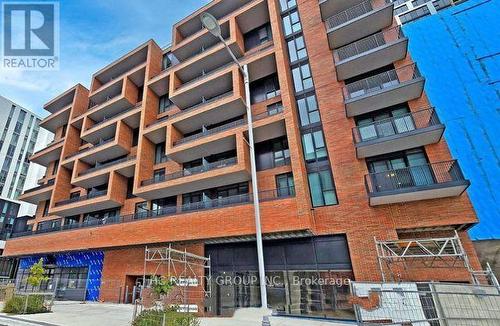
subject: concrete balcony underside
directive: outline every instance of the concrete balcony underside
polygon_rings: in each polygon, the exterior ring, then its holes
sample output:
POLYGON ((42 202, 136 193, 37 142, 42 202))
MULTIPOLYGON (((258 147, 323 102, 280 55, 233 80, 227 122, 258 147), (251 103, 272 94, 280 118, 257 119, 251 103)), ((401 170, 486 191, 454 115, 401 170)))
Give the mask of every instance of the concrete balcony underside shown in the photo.
POLYGON ((116 134, 117 122, 119 121, 123 121, 130 127, 134 129, 139 127, 140 120, 140 116, 142 107, 139 106, 116 116, 97 125, 95 125, 81 133, 81 138, 86 141, 90 143, 94 143, 102 139, 108 139, 112 137, 116 134))
POLYGON ((66 106, 68 107, 64 108, 57 112, 50 115, 44 119, 39 123, 40 127, 44 128, 52 132, 53 133, 55 133, 56 129, 63 126, 63 125, 68 124, 70 115, 71 107, 72 106, 66 106))
POLYGON ((462 181, 454 181, 447 183, 429 185, 395 190, 369 194, 369 201, 371 206, 397 203, 410 202, 424 200, 459 196, 469 187, 470 183, 467 179, 462 181))
POLYGON ((445 130, 445 126, 441 124, 432 126, 426 128, 416 129, 408 132, 396 134, 386 137, 370 140, 360 142, 355 145, 358 158, 370 157, 413 148, 436 143, 440 141, 445 130))
POLYGON ((409 81, 401 82, 396 85, 387 86, 382 89, 360 95, 347 100, 345 100, 346 113, 348 117, 351 117, 371 112, 387 107, 409 101, 420 97, 424 88, 425 79, 422 77, 418 77, 409 81))
POLYGON ((108 182, 110 174, 113 170, 117 172, 125 177, 130 178, 134 176, 136 159, 131 159, 126 161, 101 168, 89 173, 85 171, 72 179, 71 184, 77 186, 84 188, 89 188, 105 184, 108 182))
POLYGON ((47 167, 50 163, 59 159, 61 154, 64 141, 60 140, 53 143, 47 147, 35 153, 29 158, 30 162, 36 163, 41 165, 47 167))
POLYGON ((217 187, 233 184, 250 180, 250 171, 241 164, 240 164, 230 166, 208 171, 190 176, 185 176, 177 179, 169 180, 145 186, 140 187, 135 195, 148 200, 160 198, 207 189, 217 187))
POLYGON ((384 45, 352 57, 339 61, 335 61, 337 78, 339 81, 354 77, 362 74, 388 65, 394 62, 405 58, 407 52, 408 40, 407 38, 403 38, 396 41, 388 43, 384 45))
MULTIPOLYGON (((143 245, 146 236, 149 243, 163 243, 168 242, 225 238, 231 236, 241 236, 255 233, 253 213, 253 207, 249 202, 236 207, 232 206, 215 208, 209 210, 185 212, 172 215, 146 219, 132 219, 128 222, 54 232, 10 239, 3 254, 10 256, 59 252, 99 248, 106 248, 135 245, 143 245), (237 226, 229 231, 223 228, 211 228, 207 231, 206 225, 231 225, 235 224, 235 217, 238 221, 237 226), (179 230, 191 230, 188 232, 179 232, 179 230), (32 245, 36 238, 36 246, 32 245), (110 237, 110 232, 116 236, 110 237), (149 230, 142 232, 137 232, 140 230, 149 230)), ((286 197, 261 203, 263 233, 294 231, 312 228, 307 219, 298 219, 296 198, 286 197), (276 203, 279 203, 280 211, 276 212, 276 203)))
POLYGON ((330 48, 333 49, 340 47, 367 36, 377 32, 391 25, 393 18, 393 4, 387 4, 379 8, 376 8, 369 12, 339 25, 334 27, 327 27, 327 35, 330 48))
POLYGON ((54 186, 52 185, 43 185, 39 187, 36 188, 40 188, 36 190, 32 189, 25 191, 22 195, 18 197, 18 200, 28 202, 37 205, 39 202, 49 200, 51 197, 54 186))

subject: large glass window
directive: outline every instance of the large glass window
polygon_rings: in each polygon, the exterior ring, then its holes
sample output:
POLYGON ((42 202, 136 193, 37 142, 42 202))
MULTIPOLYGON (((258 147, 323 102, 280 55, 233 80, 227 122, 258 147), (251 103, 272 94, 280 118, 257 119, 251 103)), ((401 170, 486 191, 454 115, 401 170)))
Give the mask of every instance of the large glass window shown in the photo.
POLYGON ((293 175, 292 173, 286 173, 284 174, 276 175, 276 183, 277 193, 278 197, 283 197, 294 196, 295 194, 293 175))
POLYGON ((167 93, 159 98, 159 108, 158 113, 162 113, 167 111, 173 104, 169 98, 167 93))
POLYGON ((294 82, 295 92, 298 93, 311 88, 314 86, 309 64, 310 63, 304 63, 292 69, 293 80, 294 82))
POLYGON ((287 139, 286 137, 281 137, 256 144, 256 166, 258 171, 269 169, 279 166, 287 165, 289 161, 290 154, 287 139))
POLYGON ((290 59, 290 63, 293 63, 301 59, 307 58, 307 52, 305 44, 303 35, 300 35, 293 37, 287 41, 288 48, 290 59))
POLYGON ((334 205, 338 203, 331 171, 329 169, 327 170, 312 172, 308 173, 308 179, 309 185, 312 201, 313 206, 316 207, 331 205, 334 205))
POLYGON ((296 6, 296 0, 280 0, 280 5, 282 13, 283 12, 292 8, 296 6))
POLYGON ((302 136, 304 155, 306 162, 312 162, 324 160, 327 158, 327 150, 325 144, 322 130, 312 132, 306 133, 305 132, 302 136))
POLYGON ((164 162, 165 152, 165 142, 161 142, 163 143, 156 144, 155 151, 155 158, 154 163, 157 164, 164 162))
POLYGON ((314 93, 297 99, 297 104, 299 111, 301 125, 302 127, 321 122, 316 97, 314 93))
POLYGON ((256 28, 244 34, 244 40, 245 50, 247 51, 260 45, 268 41, 272 38, 271 29, 271 27, 269 23, 268 23, 264 25, 256 28))
POLYGON ((251 94, 251 100, 252 104, 258 103, 274 97, 280 94, 280 90, 278 78, 276 74, 271 75, 267 76, 258 80, 254 81, 250 84, 251 94))
POLYGON ((284 30, 285 37, 289 36, 290 35, 301 31, 302 29, 301 24, 297 10, 293 10, 286 14, 282 17, 284 30))

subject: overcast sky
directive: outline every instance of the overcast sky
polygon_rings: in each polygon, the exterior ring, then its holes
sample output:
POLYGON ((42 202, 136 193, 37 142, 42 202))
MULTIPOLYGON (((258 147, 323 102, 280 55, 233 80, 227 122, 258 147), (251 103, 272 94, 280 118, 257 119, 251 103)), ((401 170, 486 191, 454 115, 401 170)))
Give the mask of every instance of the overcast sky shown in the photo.
POLYGON ((0 94, 9 99, 43 117, 49 114, 42 109, 44 103, 77 83, 81 83, 89 88, 91 74, 98 70, 149 39, 153 39, 162 47, 170 43, 172 25, 192 12, 205 4, 209 0, 61 0, 59 4, 60 8, 60 70, 51 72, 0 71, 0 94))

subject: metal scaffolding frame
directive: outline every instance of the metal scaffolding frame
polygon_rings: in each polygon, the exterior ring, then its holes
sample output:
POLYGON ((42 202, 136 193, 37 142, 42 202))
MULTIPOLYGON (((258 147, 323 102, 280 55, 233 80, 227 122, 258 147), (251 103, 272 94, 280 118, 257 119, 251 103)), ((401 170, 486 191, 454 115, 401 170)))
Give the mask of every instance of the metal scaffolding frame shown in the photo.
POLYGON ((166 265, 167 273, 167 277, 172 277, 177 281, 177 286, 183 288, 183 304, 188 305, 189 293, 198 290, 190 290, 193 286, 199 287, 190 281, 194 278, 201 283, 197 283, 202 287, 203 294, 205 298, 210 298, 212 294, 211 269, 211 262, 210 257, 205 257, 188 252, 186 249, 182 250, 173 249, 171 243, 167 247, 145 247, 145 253, 143 279, 143 284, 146 285, 146 276, 163 276, 158 274, 161 267, 166 265), (148 266, 148 265, 155 264, 154 272, 147 274, 148 266), (199 275, 201 269, 204 275, 199 275))
POLYGON ((474 271, 471 266, 467 255, 462 245, 461 241, 457 232, 455 230, 455 235, 450 237, 412 239, 406 239, 383 241, 378 240, 374 238, 376 246, 379 268, 383 281, 403 281, 397 278, 393 267, 402 267, 404 271, 409 271, 409 265, 416 266, 420 265, 424 268, 452 268, 460 265, 468 270, 474 284, 480 284, 480 279, 487 279, 489 283, 498 287, 498 282, 490 267, 484 271, 474 271), (386 271, 390 273, 390 278, 387 277, 386 271))

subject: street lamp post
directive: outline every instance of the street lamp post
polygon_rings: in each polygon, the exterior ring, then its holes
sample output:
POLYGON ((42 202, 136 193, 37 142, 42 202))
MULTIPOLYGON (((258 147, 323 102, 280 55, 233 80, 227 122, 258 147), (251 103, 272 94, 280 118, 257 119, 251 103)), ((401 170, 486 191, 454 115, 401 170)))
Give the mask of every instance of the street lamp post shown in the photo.
POLYGON ((221 35, 221 29, 217 19, 208 13, 204 12, 200 16, 202 24, 210 33, 218 38, 224 44, 232 59, 238 66, 244 78, 244 82, 246 102, 246 109, 248 125, 248 140, 250 153, 251 173, 254 211, 256 228, 256 235, 257 251, 259 274, 261 301, 262 308, 267 308, 267 294, 263 250, 262 234, 260 216, 260 208, 257 181, 253 129, 253 123, 250 98, 250 84, 247 64, 243 65, 240 63, 221 35))

